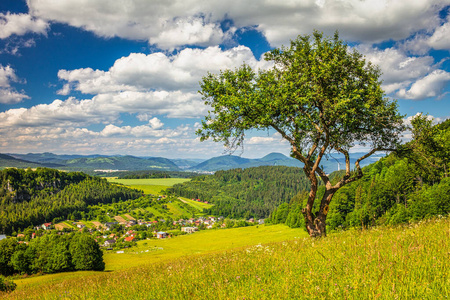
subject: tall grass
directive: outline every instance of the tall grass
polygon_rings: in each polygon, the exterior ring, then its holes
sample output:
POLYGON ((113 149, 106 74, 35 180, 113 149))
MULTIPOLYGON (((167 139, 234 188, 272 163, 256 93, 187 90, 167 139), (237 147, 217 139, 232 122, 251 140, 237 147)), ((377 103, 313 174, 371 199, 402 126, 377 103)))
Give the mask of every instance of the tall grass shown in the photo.
POLYGON ((140 267, 136 267, 75 280, 67 280, 47 285, 45 290, 40 289, 24 288, 7 296, 6 299, 186 299, 448 299, 450 295, 450 220, 446 218, 422 222, 408 226, 379 228, 366 231, 353 230, 332 234, 323 239, 298 238, 288 241, 250 246, 245 248, 225 251, 220 253, 196 255, 140 267))

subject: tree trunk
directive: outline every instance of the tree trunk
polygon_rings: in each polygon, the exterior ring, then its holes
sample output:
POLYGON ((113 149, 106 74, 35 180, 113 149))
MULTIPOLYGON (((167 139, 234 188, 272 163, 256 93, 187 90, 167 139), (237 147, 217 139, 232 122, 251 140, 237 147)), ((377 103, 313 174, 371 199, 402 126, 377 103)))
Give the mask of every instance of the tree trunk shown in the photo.
MULTIPOLYGON (((316 217, 312 211, 312 205, 307 207, 302 210, 305 220, 306 227, 308 234, 312 237, 326 237, 326 220, 329 209, 329 205, 333 196, 337 189, 328 188, 325 192, 321 201, 321 205, 316 217)), ((310 202, 310 198, 314 193, 315 198, 315 192, 309 194, 308 204, 310 202)), ((311 201, 314 202, 314 200, 311 201)))

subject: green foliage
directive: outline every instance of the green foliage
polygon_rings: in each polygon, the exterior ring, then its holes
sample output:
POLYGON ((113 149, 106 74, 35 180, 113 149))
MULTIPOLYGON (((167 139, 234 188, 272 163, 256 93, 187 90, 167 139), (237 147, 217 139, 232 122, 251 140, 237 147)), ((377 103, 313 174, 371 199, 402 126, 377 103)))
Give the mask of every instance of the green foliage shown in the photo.
POLYGON ((235 169, 224 171, 218 171, 213 175, 206 175, 193 178, 191 181, 175 185, 166 191, 183 197, 199 199, 210 202, 215 205, 205 211, 209 214, 233 218, 266 218, 279 204, 289 202, 292 197, 302 190, 309 189, 309 183, 300 169, 292 167, 272 166, 264 166, 255 168, 241 169, 235 169))
POLYGON ((305 35, 291 41, 290 46, 272 50, 264 56, 266 60, 274 63, 273 68, 256 72, 246 64, 235 70, 226 70, 217 75, 209 74, 202 79, 200 92, 206 104, 213 107, 202 122, 202 128, 197 131, 201 141, 209 139, 223 143, 231 152, 243 145, 246 131, 253 129, 260 130, 274 129, 291 145, 291 156, 304 163, 304 171, 311 184, 311 193, 304 211, 306 225, 311 236, 326 236, 325 222, 334 193, 343 186, 361 178, 362 174, 359 162, 379 150, 393 150, 399 145, 401 133, 404 129, 402 117, 397 110, 397 103, 387 98, 381 88, 380 71, 377 67, 364 60, 363 55, 349 48, 339 37, 337 31, 334 37, 324 37, 320 32, 314 32, 313 36, 305 35), (334 185, 330 185, 330 180, 321 166, 322 159, 331 151, 339 152, 346 157, 346 175, 334 185), (350 163, 350 150, 356 143, 372 150, 355 161, 355 172, 351 172, 350 163), (318 175, 326 187, 317 215, 312 212, 318 187, 318 175))
POLYGON ((0 276, 0 292, 11 292, 15 290, 17 286, 13 281, 2 276, 0 276))
POLYGON ((98 244, 91 236, 87 235, 75 235, 72 239, 69 247, 70 253, 72 257, 72 263, 75 270, 88 270, 103 271, 105 268, 105 264, 103 261, 103 253, 100 249, 98 244))
POLYGON ((103 259, 103 254, 99 247, 98 243, 88 234, 74 233, 62 235, 54 234, 46 234, 29 242, 29 245, 25 244, 18 244, 15 238, 11 238, 0 241, 0 274, 7 276, 15 274, 55 273, 79 270, 88 270, 103 271, 105 266, 103 259))
POLYGON ((142 192, 113 184, 109 184, 106 180, 77 172, 62 172, 51 169, 39 168, 34 171, 30 170, 10 169, 0 171, 0 232, 10 233, 18 229, 23 229, 30 226, 35 226, 59 218, 65 219, 76 215, 78 219, 85 215, 87 206, 100 203, 110 203, 118 200, 135 199, 141 196, 142 192))

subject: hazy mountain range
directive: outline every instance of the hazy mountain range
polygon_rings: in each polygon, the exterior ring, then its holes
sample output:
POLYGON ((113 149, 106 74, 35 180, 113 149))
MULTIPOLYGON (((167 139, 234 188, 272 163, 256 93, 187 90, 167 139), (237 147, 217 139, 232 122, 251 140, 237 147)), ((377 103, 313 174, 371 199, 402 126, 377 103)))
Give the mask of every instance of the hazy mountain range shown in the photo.
MULTIPOLYGON (((0 154, 0 168, 9 167, 27 168, 46 167, 54 168, 63 170, 92 172, 95 170, 126 170, 130 171, 143 170, 180 171, 203 172, 213 172, 219 170, 226 170, 236 168, 247 168, 261 166, 285 166, 302 167, 303 164, 297 160, 286 156, 280 153, 272 153, 258 159, 252 159, 231 155, 226 155, 212 158, 207 160, 197 159, 169 159, 161 157, 139 157, 127 155, 123 156, 117 155, 113 156, 97 155, 59 155, 51 153, 38 153, 18 154, 10 153, 8 154, 0 154)), ((345 160, 343 156, 338 154, 333 154, 323 159, 321 164, 327 173, 345 168, 345 160)), ((362 162, 362 166, 372 163, 378 160, 382 156, 378 155, 369 158, 362 162)), ((360 157, 364 153, 355 153, 351 155, 356 158, 360 157)), ((351 159, 353 164, 355 159, 351 159)))

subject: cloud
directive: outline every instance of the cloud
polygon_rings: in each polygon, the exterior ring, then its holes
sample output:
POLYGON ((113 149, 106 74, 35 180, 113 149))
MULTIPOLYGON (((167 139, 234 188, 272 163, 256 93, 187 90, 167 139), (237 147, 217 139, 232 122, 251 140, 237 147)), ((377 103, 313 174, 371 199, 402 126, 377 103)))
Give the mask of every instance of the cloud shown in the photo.
POLYGON ((27 33, 46 34, 49 24, 41 19, 34 18, 30 15, 26 14, 12 14, 8 12, 5 14, 0 12, 0 39, 5 39, 13 35, 23 35, 27 33))
POLYGON ((365 59, 380 67, 382 74, 381 79, 384 81, 382 86, 386 93, 389 94, 399 89, 407 86, 416 79, 424 76, 435 68, 434 58, 431 56, 407 56, 404 52, 399 49, 391 48, 387 48, 383 50, 366 45, 362 45, 355 47, 358 51, 365 55, 365 59))
MULTIPOLYGON (((202 49, 195 49, 187 48, 174 55, 169 55, 159 52, 146 55, 141 53, 132 53, 128 56, 118 59, 108 71, 94 70, 90 68, 78 69, 70 71, 66 70, 59 70, 58 77, 62 80, 67 81, 74 89, 86 94, 110 93, 124 91, 164 90, 169 91, 179 90, 186 91, 198 91, 198 81, 209 72, 216 73, 225 68, 233 69, 239 66, 244 62, 255 68, 266 68, 270 65, 264 61, 257 61, 248 47, 240 46, 223 51, 217 46, 202 49)), ((61 91, 67 92, 68 87, 66 84, 61 91)))
POLYGON ((432 97, 443 97, 442 92, 445 87, 450 80, 450 73, 443 70, 435 70, 426 76, 416 81, 408 90, 403 88, 397 92, 397 96, 403 98, 407 99, 420 100, 432 97))
POLYGON ((263 33, 272 46, 278 46, 287 43, 299 34, 309 34, 316 28, 331 35, 337 28, 348 39, 356 41, 366 41, 401 40, 418 31, 430 31, 440 25, 439 11, 449 3, 445 0, 417 0, 413 1, 385 0, 365 0, 279 1, 269 0, 262 3, 258 0, 241 1, 237 0, 221 1, 217 0, 203 1, 188 0, 182 1, 150 1, 145 0, 123 1, 91 0, 82 3, 78 0, 55 1, 50 0, 28 0, 30 14, 43 19, 64 23, 91 31, 102 37, 119 37, 136 40, 146 40, 155 44, 162 49, 170 49, 183 45, 192 45, 207 46, 219 43, 237 28, 257 26, 257 30, 263 33), (225 33, 219 24, 227 19, 235 25, 225 33))
POLYGON ((218 44, 221 44, 224 39, 225 35, 221 29, 219 24, 209 23, 211 24, 206 24, 204 18, 188 18, 178 19, 174 21, 166 21, 160 33, 154 37, 149 38, 149 44, 155 44, 164 49, 168 49, 173 50, 173 48, 184 45, 191 45, 206 46, 218 44))
POLYGON ((4 67, 0 63, 0 103, 7 104, 12 104, 21 102, 23 99, 27 99, 30 97, 22 92, 18 92, 9 84, 12 82, 20 82, 19 78, 16 75, 14 70, 9 66, 4 67))
POLYGON ((450 32, 450 16, 447 17, 447 22, 445 23, 441 26, 436 29, 433 34, 428 40, 427 42, 429 46, 435 49, 440 50, 450 50, 450 38, 449 40, 450 32))

